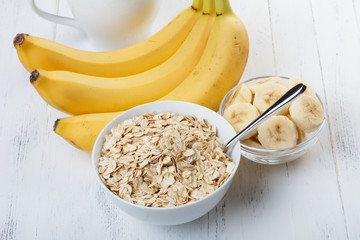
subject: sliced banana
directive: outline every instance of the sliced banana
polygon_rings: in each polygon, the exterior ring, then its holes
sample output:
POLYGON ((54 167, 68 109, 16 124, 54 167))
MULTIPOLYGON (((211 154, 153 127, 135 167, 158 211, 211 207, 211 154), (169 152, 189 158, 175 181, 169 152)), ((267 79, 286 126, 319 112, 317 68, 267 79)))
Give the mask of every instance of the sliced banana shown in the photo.
MULTIPOLYGON (((238 134, 241 130, 242 130, 247 126, 260 115, 258 111, 254 106, 249 103, 236 103, 232 105, 231 105, 225 109, 223 116, 233 127, 238 134)), ((257 129, 256 129, 250 133, 242 139, 246 139, 251 137, 257 133, 257 129)))
MULTIPOLYGON (((277 83, 275 83, 269 82, 271 83, 266 83, 259 86, 254 96, 254 98, 253 105, 258 109, 261 114, 266 110, 273 104, 282 96, 287 92, 287 88, 284 86, 277 83)), ((283 108, 278 114, 279 115, 287 115, 288 113, 288 107, 283 108)))
POLYGON ((276 83, 282 85, 283 85, 283 80, 279 77, 270 77, 266 78, 262 78, 256 81, 249 83, 248 86, 252 93, 255 94, 259 87, 266 83, 276 83))
MULTIPOLYGON (((304 141, 306 140, 306 133, 300 129, 298 128, 300 127, 296 126, 298 134, 298 139, 297 144, 299 144, 304 141)), ((293 121, 295 123, 291 117, 289 113, 287 116, 291 121, 293 121)))
POLYGON ((241 139, 241 143, 247 146, 255 148, 264 149, 264 148, 261 144, 256 138, 252 137, 253 138, 242 140, 241 139))
POLYGON ((306 133, 311 132, 318 128, 324 120, 324 111, 320 103, 313 96, 304 95, 297 99, 291 104, 289 109, 290 115, 292 119, 298 127, 298 128, 306 133))
POLYGON ((262 146, 267 149, 274 149, 272 150, 289 148, 294 146, 297 144, 298 134, 295 124, 286 116, 273 116, 267 120, 259 126, 258 131, 258 139, 262 146))
POLYGON ((305 132, 301 130, 297 127, 298 135, 298 139, 297 144, 299 144, 304 141, 306 140, 306 134, 305 132))
POLYGON ((247 103, 251 103, 252 99, 252 93, 248 87, 244 84, 240 84, 232 93, 229 97, 229 99, 227 102, 227 106, 229 106, 236 103, 242 103, 240 102, 247 103))
POLYGON ((304 84, 306 87, 306 89, 304 93, 302 94, 306 95, 313 96, 315 97, 316 93, 315 91, 304 79, 300 78, 290 78, 286 86, 289 90, 290 89, 300 83, 304 84))

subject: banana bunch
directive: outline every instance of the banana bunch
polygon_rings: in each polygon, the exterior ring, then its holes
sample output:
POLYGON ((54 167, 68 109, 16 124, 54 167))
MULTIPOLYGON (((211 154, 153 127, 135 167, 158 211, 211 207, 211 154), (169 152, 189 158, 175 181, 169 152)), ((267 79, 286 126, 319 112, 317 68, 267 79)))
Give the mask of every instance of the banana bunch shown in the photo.
POLYGON ((184 10, 160 31, 144 41, 128 48, 105 52, 88 52, 67 47, 52 41, 24 34, 18 34, 13 41, 21 62, 26 69, 31 72, 30 81, 41 97, 50 105, 59 110, 76 116, 60 119, 55 122, 54 131, 75 146, 86 151, 91 151, 96 138, 104 126, 122 111, 147 102, 167 100, 187 101, 205 106, 216 111, 223 97, 240 79, 247 61, 249 49, 249 42, 246 29, 242 22, 233 12, 228 0, 193 0, 192 6, 184 10))
POLYGON ((314 131, 321 125, 324 120, 324 111, 320 103, 316 98, 316 94, 306 81, 300 78, 290 78, 285 87, 283 81, 280 77, 273 77, 269 78, 264 78, 248 84, 241 84, 233 91, 228 100, 223 115, 238 133, 242 130, 279 99, 289 89, 302 82, 307 88, 302 96, 287 107, 280 111, 276 116, 272 116, 242 140, 243 144, 256 148, 275 149, 284 149, 292 147, 301 142, 306 138, 306 134, 314 131))

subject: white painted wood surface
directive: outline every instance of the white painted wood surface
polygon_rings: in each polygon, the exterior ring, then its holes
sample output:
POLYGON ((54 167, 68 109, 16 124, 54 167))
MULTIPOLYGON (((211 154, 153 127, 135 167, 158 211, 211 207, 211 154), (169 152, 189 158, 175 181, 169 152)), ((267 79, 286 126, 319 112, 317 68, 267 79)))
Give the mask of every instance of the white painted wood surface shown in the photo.
MULTIPOLYGON (((51 131, 55 119, 66 115, 49 107, 38 95, 28 81, 29 76, 18 60, 12 41, 16 33, 24 32, 54 40, 67 45, 83 49, 90 49, 84 36, 75 30, 45 21, 32 12, 26 0, 0 0, 0 70, 0 151, 1 155, 0 188, 0 239, 312 239, 360 239, 360 109, 358 105, 360 101, 360 0, 295 0, 291 1, 275 0, 231 0, 233 9, 246 25, 250 36, 251 48, 248 65, 242 79, 265 75, 277 74, 287 76, 301 76, 308 80, 323 98, 328 112, 327 126, 318 144, 306 155, 291 163, 275 166, 260 165, 243 158, 237 176, 225 198, 210 212, 201 218, 190 223, 170 227, 152 226, 137 221, 123 214, 104 196, 91 171, 90 156, 72 147, 51 131)), ((190 4, 190 0, 164 0, 154 27, 154 31, 162 27, 182 9, 190 4)), ((51 12, 63 15, 71 15, 65 0, 38 0, 39 5, 51 12)))

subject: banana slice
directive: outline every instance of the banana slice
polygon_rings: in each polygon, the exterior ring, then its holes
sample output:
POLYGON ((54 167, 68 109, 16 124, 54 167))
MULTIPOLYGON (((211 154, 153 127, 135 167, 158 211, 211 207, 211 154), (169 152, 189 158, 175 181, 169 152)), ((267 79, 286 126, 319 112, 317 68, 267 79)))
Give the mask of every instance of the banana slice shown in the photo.
POLYGON ((241 139, 241 143, 247 146, 255 148, 264 149, 264 148, 261 144, 256 138, 252 137, 253 138, 242 140, 241 139))
MULTIPOLYGON (((253 104, 259 111, 261 114, 266 110, 273 104, 283 95, 287 92, 287 88, 284 86, 277 83, 269 82, 271 83, 266 83, 259 86, 255 94, 253 104)), ((287 115, 288 113, 288 107, 283 108, 278 114, 279 115, 287 115)))
POLYGON ((252 93, 248 87, 244 84, 240 84, 232 93, 229 97, 229 99, 227 102, 227 106, 229 106, 236 103, 242 103, 240 102, 247 103, 251 103, 252 99, 252 93))
MULTIPOLYGON (((238 134, 241 130, 242 130, 260 115, 258 111, 254 106, 249 103, 235 103, 225 109, 223 116, 233 127, 238 134)), ((256 129, 250 133, 242 139, 246 139, 251 137, 257 133, 257 129, 256 129)))
POLYGON ((282 85, 283 85, 283 80, 279 77, 271 77, 267 78, 263 78, 253 82, 249 83, 248 86, 252 93, 255 94, 259 87, 266 83, 276 83, 282 85))
POLYGON ((258 127, 258 139, 262 146, 267 149, 283 149, 292 147, 297 144, 298 134, 295 124, 286 116, 273 116, 267 120, 258 127))
POLYGON ((289 110, 291 118, 300 129, 306 133, 311 132, 318 128, 324 120, 324 111, 321 105, 313 96, 303 95, 298 99, 293 102, 290 106, 289 110))
POLYGON ((304 141, 306 140, 306 134, 305 132, 301 130, 297 127, 298 135, 298 139, 297 144, 299 144, 304 141))
MULTIPOLYGON (((306 140, 306 133, 303 131, 297 126, 296 127, 298 134, 298 139, 297 144, 299 144, 304 141, 306 140)), ((287 116, 291 121, 293 121, 295 123, 291 117, 289 113, 287 116)))
POLYGON ((306 89, 304 93, 302 94, 306 95, 313 96, 315 97, 316 93, 314 90, 304 79, 300 78, 290 78, 286 86, 289 90, 290 89, 300 83, 304 84, 306 87, 306 89))

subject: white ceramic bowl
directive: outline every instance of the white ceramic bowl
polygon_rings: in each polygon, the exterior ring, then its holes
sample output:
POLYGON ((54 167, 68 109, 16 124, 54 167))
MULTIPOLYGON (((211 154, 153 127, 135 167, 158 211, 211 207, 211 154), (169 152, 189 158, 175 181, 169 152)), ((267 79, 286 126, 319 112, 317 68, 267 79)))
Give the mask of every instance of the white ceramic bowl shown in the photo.
POLYGON ((176 207, 166 208, 156 208, 146 207, 130 203, 118 197, 108 189, 100 179, 98 169, 98 163, 103 143, 106 135, 110 133, 111 128, 117 125, 124 120, 150 112, 164 113, 165 112, 172 112, 184 115, 193 115, 199 119, 204 118, 212 125, 216 125, 218 132, 217 136, 221 138, 226 143, 236 134, 231 125, 219 114, 209 109, 202 106, 190 103, 177 101, 164 101, 160 102, 155 102, 142 105, 133 108, 121 114, 112 120, 102 131, 99 135, 95 143, 92 153, 92 162, 94 171, 98 182, 104 190, 106 196, 110 198, 121 210, 129 215, 145 222, 157 225, 173 225, 180 224, 194 220, 209 212, 223 197, 227 191, 231 183, 238 168, 241 156, 240 151, 240 143, 236 144, 230 153, 230 155, 236 165, 233 171, 225 183, 215 191, 200 200, 176 207))

